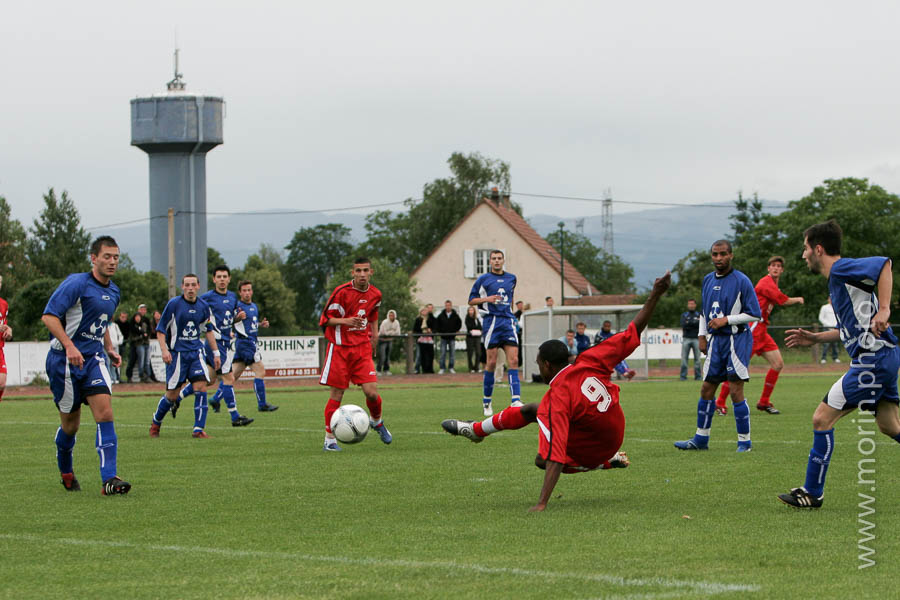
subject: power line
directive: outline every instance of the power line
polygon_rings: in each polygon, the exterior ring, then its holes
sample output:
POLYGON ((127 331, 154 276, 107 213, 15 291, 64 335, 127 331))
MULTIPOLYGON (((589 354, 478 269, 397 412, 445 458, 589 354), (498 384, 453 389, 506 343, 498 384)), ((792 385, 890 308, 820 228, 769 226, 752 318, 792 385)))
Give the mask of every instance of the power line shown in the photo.
MULTIPOLYGON (((691 208, 695 207, 702 208, 712 207, 717 208, 726 208, 735 209, 735 204, 695 203, 687 204, 683 203, 643 201, 621 200, 618 199, 614 201, 617 204, 626 204, 670 207, 691 208)), ((572 200, 603 203, 604 198, 581 197, 559 195, 531 193, 511 191, 511 195, 540 198, 572 200)), ((768 205, 764 204, 762 208, 782 208, 782 205, 768 205)))

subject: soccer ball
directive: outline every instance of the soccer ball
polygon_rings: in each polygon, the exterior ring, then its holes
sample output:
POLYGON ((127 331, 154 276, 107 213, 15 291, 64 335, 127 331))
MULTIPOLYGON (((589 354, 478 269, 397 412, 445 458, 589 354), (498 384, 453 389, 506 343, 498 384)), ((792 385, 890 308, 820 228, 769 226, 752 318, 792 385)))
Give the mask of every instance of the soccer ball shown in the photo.
POLYGON ((358 443, 364 440, 369 430, 369 417, 365 410, 355 405, 349 404, 340 406, 333 414, 331 420, 330 427, 335 436, 340 442, 348 444, 358 443))

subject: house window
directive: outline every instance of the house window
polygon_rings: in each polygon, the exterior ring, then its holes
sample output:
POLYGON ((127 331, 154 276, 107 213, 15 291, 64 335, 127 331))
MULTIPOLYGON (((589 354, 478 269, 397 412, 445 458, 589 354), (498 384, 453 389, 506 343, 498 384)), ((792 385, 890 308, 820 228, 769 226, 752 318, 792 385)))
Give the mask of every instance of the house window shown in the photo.
POLYGON ((490 272, 490 254, 495 249, 491 248, 485 249, 467 249, 464 253, 464 269, 465 277, 470 278, 476 278, 485 273, 490 272))

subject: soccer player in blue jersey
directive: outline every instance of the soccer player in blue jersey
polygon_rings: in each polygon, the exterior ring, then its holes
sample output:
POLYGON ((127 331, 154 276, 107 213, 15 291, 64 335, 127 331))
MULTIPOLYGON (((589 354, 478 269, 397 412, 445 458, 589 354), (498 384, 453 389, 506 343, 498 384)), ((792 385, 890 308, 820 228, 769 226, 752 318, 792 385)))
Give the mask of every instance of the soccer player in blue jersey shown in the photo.
POLYGON ((273 412, 279 407, 267 403, 264 379, 265 375, 265 368, 258 347, 258 331, 260 327, 269 328, 269 321, 264 318, 260 319, 258 306, 252 302, 253 292, 252 282, 248 280, 241 280, 238 285, 240 298, 237 309, 246 315, 242 320, 234 324, 234 331, 236 335, 235 346, 235 354, 233 370, 235 380, 239 379, 246 367, 250 366, 254 374, 254 380, 253 384, 260 412, 273 412))
MULTIPOLYGON (((594 340, 594 346, 610 338, 615 335, 611 330, 612 322, 608 320, 603 322, 601 328, 596 334, 594 340)), ((620 376, 630 380, 636 375, 635 371, 629 367, 626 361, 622 360, 621 362, 615 365, 615 370, 618 374, 620 376)))
POLYGON ((80 422, 82 404, 88 405, 97 424, 95 442, 100 461, 101 493, 107 495, 128 493, 132 485, 117 476, 117 440, 111 404, 111 379, 103 357, 104 347, 112 364, 118 366, 122 360, 112 347, 107 326, 120 300, 120 290, 111 280, 117 269, 120 255, 117 243, 112 237, 103 236, 95 239, 90 250, 92 271, 69 275, 52 294, 41 318, 51 335, 50 348, 46 361, 46 368, 54 401, 59 411, 60 423, 56 436, 57 460, 63 486, 69 491, 80 491, 80 485, 73 472, 73 451, 80 422))
POLYGON ((195 419, 192 435, 195 439, 211 437, 204 431, 207 417, 207 385, 210 378, 206 363, 201 331, 205 331, 206 340, 212 351, 214 371, 221 367, 221 359, 215 337, 211 311, 209 305, 198 297, 199 280, 196 274, 185 274, 182 280, 182 295, 169 300, 157 325, 156 332, 163 360, 166 364, 166 391, 159 402, 150 427, 150 437, 159 437, 160 427, 165 416, 178 403, 179 389, 184 382, 189 381, 193 388, 195 399, 195 419))
POLYGON ((494 384, 494 371, 496 367, 498 351, 502 346, 506 356, 508 378, 511 394, 511 406, 517 407, 522 405, 520 398, 520 383, 518 373, 518 336, 516 330, 516 320, 512 311, 514 290, 517 282, 516 276, 504 271, 505 256, 501 250, 492 250, 489 255, 490 271, 481 275, 475 282, 471 290, 468 305, 477 306, 482 318, 482 340, 486 350, 487 358, 483 381, 483 412, 485 416, 492 416, 492 395, 494 384))
POLYGON ((753 285, 747 276, 732 267, 733 253, 731 243, 726 240, 717 240, 711 247, 710 253, 715 270, 703 279, 701 301, 702 311, 699 327, 700 350, 707 354, 702 371, 703 380, 697 411, 697 430, 692 439, 674 442, 675 447, 682 450, 706 450, 708 446, 713 415, 716 389, 721 382, 729 381, 738 438, 737 452, 749 452, 752 448, 750 433, 750 412, 743 393, 744 383, 749 380, 749 365, 753 344, 752 333, 748 325, 761 319, 761 311, 753 285))
MULTIPOLYGON (((238 300, 237 295, 227 289, 230 282, 230 270, 225 264, 215 267, 213 276, 214 288, 200 296, 211 308, 213 320, 214 330, 221 361, 221 368, 211 370, 210 386, 214 385, 219 375, 222 377, 217 390, 209 403, 215 413, 220 411, 220 403, 224 399, 233 427, 247 426, 255 420, 241 415, 237 409, 234 388, 234 376, 232 372, 234 353, 232 330, 233 323, 244 319, 247 314, 237 308, 238 300)), ((178 399, 172 409, 173 419, 182 399, 194 393, 193 386, 189 384, 181 389, 178 399)), ((207 342, 204 349, 207 366, 213 367, 214 352, 207 342)))
POLYGON ((811 271, 827 278, 829 294, 839 328, 816 333, 800 329, 787 330, 786 341, 789 348, 841 340, 851 357, 850 369, 831 388, 813 414, 813 445, 809 455, 804 486, 778 496, 781 501, 793 507, 810 509, 822 507, 826 475, 834 447, 834 424, 857 408, 874 413, 874 418, 858 419, 858 423, 877 423, 880 432, 900 443, 900 418, 898 414, 898 369, 900 365, 900 351, 897 338, 889 324, 893 280, 891 258, 873 257, 854 259, 841 257, 842 231, 836 221, 830 221, 810 227, 805 232, 803 257, 811 271))

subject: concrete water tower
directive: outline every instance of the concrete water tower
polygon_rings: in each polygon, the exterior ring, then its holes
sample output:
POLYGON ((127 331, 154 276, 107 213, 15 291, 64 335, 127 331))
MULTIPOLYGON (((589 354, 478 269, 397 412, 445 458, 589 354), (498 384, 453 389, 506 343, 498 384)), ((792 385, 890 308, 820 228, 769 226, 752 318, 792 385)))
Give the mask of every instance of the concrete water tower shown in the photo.
POLYGON ((176 48, 174 77, 167 85, 167 92, 131 100, 131 144, 149 154, 150 238, 151 268, 163 274, 168 273, 169 261, 167 212, 174 208, 174 248, 176 285, 180 285, 182 275, 195 272, 199 277, 201 288, 206 289, 207 253, 206 186, 205 163, 206 153, 223 142, 223 98, 188 92, 178 68, 178 52, 176 48))

